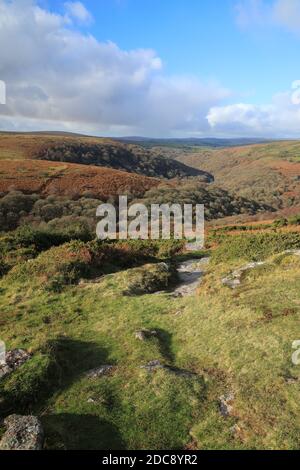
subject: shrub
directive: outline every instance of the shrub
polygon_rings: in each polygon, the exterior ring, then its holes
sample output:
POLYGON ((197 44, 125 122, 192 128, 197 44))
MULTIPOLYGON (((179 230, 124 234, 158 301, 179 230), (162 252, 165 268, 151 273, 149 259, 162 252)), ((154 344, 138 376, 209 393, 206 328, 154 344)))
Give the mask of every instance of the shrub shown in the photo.
POLYGON ((258 261, 285 250, 292 249, 300 249, 300 233, 296 232, 289 232, 287 233, 269 233, 247 234, 236 236, 228 236, 213 253, 213 259, 215 263, 225 261, 240 259, 244 259, 258 261))
POLYGON ((74 241, 67 244, 53 248, 39 255, 36 259, 25 262, 18 266, 15 266, 8 275, 14 280, 21 282, 25 282, 29 280, 31 283, 39 285, 50 290, 59 291, 66 285, 78 281, 80 277, 87 274, 90 266, 92 257, 90 252, 86 245, 82 242, 74 241))
POLYGON ((280 218, 276 219, 273 223, 273 225, 276 229, 277 228, 283 227, 288 225, 288 220, 284 218, 280 218))
POLYGON ((300 225, 300 215, 296 215, 296 216, 291 217, 288 219, 288 223, 291 225, 300 225))

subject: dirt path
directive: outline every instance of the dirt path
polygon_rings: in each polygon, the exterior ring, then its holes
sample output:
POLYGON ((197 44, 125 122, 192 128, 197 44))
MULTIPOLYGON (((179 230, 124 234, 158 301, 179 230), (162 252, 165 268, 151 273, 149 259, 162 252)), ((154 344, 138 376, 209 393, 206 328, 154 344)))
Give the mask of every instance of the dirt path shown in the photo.
POLYGON ((207 268, 210 258, 206 257, 199 260, 197 259, 190 259, 183 262, 177 268, 179 280, 179 284, 174 291, 173 294, 175 297, 179 297, 190 296, 194 294, 201 283, 204 274, 207 268))

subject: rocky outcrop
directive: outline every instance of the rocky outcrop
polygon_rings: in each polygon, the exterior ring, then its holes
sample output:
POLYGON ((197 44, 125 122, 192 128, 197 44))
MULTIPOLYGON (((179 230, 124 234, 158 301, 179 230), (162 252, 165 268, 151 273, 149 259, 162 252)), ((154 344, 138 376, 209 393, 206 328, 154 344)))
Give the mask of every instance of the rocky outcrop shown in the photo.
MULTIPOLYGON (((235 289, 241 285, 243 275, 248 271, 264 265, 272 265, 272 261, 260 261, 256 262, 251 262, 231 272, 229 275, 222 279, 222 284, 230 288, 235 289)), ((287 256, 289 255, 300 256, 300 250, 296 249, 290 249, 278 254, 278 256, 282 256, 286 255, 287 256)))
POLYGON ((33 416, 9 415, 4 421, 6 431, 2 438, 0 445, 0 450, 41 450, 43 447, 44 434, 41 422, 37 417, 33 416))
POLYGON ((154 372, 159 369, 164 369, 164 370, 177 376, 188 378, 195 376, 196 374, 187 370, 168 365, 162 363, 158 360, 152 360, 139 368, 144 369, 149 372, 154 372))
POLYGON ((209 262, 209 258, 206 257, 199 260, 195 259, 191 259, 183 262, 178 266, 177 271, 179 282, 179 284, 174 291, 173 294, 175 297, 179 297, 190 296, 194 294, 201 283, 205 270, 209 262))
POLYGON ((233 413, 233 408, 232 404, 234 400, 234 394, 232 393, 228 393, 219 397, 219 408, 220 412, 223 417, 228 417, 232 415, 233 413))
POLYGON ((172 273, 167 263, 161 262, 162 263, 151 264, 147 264, 140 268, 136 268, 130 272, 130 276, 125 290, 123 291, 124 295, 131 296, 150 294, 167 289, 172 277, 172 273))
POLYGON ((155 330, 151 330, 143 329, 135 332, 135 338, 141 341, 146 341, 146 340, 151 338, 152 337, 157 337, 158 335, 157 331, 155 330))
POLYGON ((226 286, 232 288, 230 289, 235 289, 241 285, 241 280, 244 273, 259 266, 266 264, 267 263, 262 261, 260 262, 251 262, 235 270, 226 277, 222 279, 222 283, 226 286))
POLYGON ((86 377, 91 379, 96 378, 103 377, 101 376, 108 375, 113 370, 114 366, 110 365, 102 365, 102 366, 92 369, 85 374, 86 377))
POLYGON ((6 376, 15 370, 26 362, 31 356, 31 354, 26 351, 22 349, 13 349, 15 350, 8 351, 6 354, 5 359, 5 363, 0 365, 0 379, 6 376))

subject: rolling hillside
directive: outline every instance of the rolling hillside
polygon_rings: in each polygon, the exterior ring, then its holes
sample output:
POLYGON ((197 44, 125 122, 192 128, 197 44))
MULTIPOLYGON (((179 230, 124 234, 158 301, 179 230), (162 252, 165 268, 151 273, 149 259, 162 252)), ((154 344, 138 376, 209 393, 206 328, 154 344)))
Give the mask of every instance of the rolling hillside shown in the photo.
POLYGON ((25 193, 37 193, 44 197, 50 195, 56 195, 74 197, 78 197, 87 195, 99 198, 104 200, 122 194, 130 194, 134 196, 141 196, 149 189, 158 185, 160 180, 118 170, 73 164, 43 161, 21 160, 1 160, 0 181, 0 193, 6 193, 10 191, 21 191, 25 193))
POLYGON ((201 168, 213 174, 217 185, 229 190, 237 192, 238 195, 270 205, 277 209, 291 208, 300 205, 300 141, 282 141, 270 143, 219 149, 193 149, 180 155, 174 155, 174 157, 188 165, 201 168))
POLYGON ((199 169, 191 168, 182 163, 168 158, 164 158, 161 154, 153 153, 151 151, 138 146, 118 142, 108 139, 78 136, 76 135, 72 136, 59 133, 55 134, 42 133, 28 134, 2 133, 0 136, 0 159, 32 159, 81 164, 98 166, 111 168, 139 174, 146 176, 171 179, 177 177, 199 177, 205 182, 210 182, 214 180, 212 175, 199 169))

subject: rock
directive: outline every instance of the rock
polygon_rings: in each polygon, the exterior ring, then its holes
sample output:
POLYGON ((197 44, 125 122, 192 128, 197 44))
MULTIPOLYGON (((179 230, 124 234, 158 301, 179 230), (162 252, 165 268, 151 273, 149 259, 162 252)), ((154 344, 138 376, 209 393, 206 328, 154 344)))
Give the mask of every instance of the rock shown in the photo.
POLYGON ((94 399, 93 398, 89 398, 87 401, 87 403, 91 404, 95 404, 96 403, 94 399))
POLYGON ((292 385, 298 383, 299 381, 299 379, 295 377, 286 377, 285 380, 288 385, 292 385))
POLYGON ((163 364, 158 360, 152 360, 154 361, 150 361, 147 365, 141 366, 142 369, 146 369, 149 372, 153 372, 158 369, 164 369, 164 370, 177 376, 188 378, 195 376, 196 374, 192 372, 172 366, 163 364))
POLYGON ((111 365, 103 365, 101 366, 93 369, 89 371, 84 375, 89 378, 97 378, 108 374, 113 370, 113 366, 111 365))
POLYGON ((127 286, 123 293, 124 295, 131 296, 150 294, 153 294, 159 291, 160 292, 167 289, 172 277, 172 273, 169 267, 166 263, 157 263, 155 264, 147 264, 142 267, 134 269, 129 272, 129 276, 127 286))
POLYGON ((153 360, 149 362, 148 363, 140 368, 145 369, 150 372, 151 372, 157 369, 160 369, 166 367, 158 360, 153 360))
POLYGON ((152 337, 157 337, 158 335, 157 331, 153 330, 142 329, 142 330, 137 331, 135 334, 135 338, 141 341, 144 341, 152 337))
POLYGON ((233 425, 230 429, 230 431, 233 437, 236 438, 240 437, 240 436, 242 432, 242 431, 239 425, 237 424, 233 425))
POLYGON ((5 364, 0 365, 0 379, 4 377, 12 372, 25 363, 31 356, 31 354, 26 351, 22 349, 16 349, 9 351, 6 353, 5 360, 5 364))
POLYGON ((0 443, 0 450, 41 450, 43 446, 44 435, 42 426, 40 421, 37 417, 33 416, 10 415, 3 421, 6 428, 6 431, 0 443))
POLYGON ((228 287, 232 289, 234 289, 240 286, 243 273, 247 271, 266 264, 266 262, 253 262, 246 264, 248 265, 243 266, 236 270, 235 270, 230 274, 226 277, 222 279, 222 283, 228 287))
POLYGON ((177 271, 179 280, 179 284, 173 293, 173 297, 181 297, 190 296, 194 294, 201 283, 205 270, 209 262, 209 258, 208 257, 198 260, 192 259, 185 261, 178 266, 177 271))
POLYGON ((220 412, 223 417, 227 417, 232 415, 233 409, 232 403, 234 399, 234 397, 233 393, 228 393, 219 397, 219 406, 220 412))

